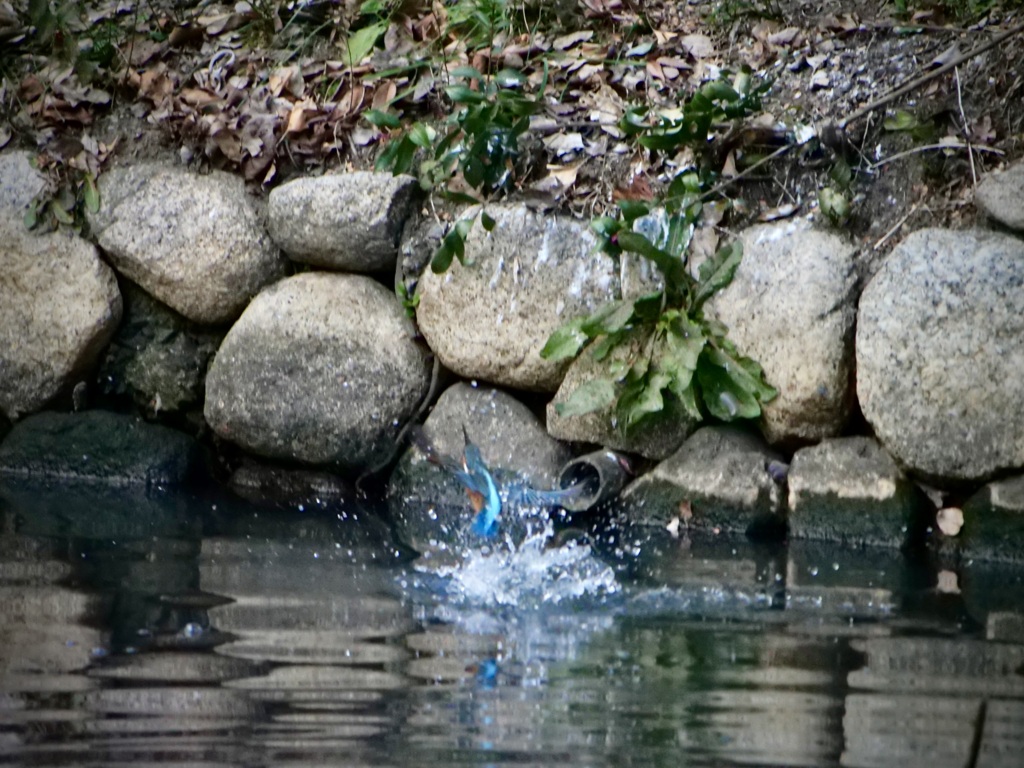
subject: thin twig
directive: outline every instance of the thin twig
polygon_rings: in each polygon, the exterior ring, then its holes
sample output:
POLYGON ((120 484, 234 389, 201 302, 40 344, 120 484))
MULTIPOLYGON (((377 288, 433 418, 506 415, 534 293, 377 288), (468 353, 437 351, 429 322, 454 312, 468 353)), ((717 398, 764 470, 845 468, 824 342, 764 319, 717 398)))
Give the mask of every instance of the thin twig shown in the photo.
POLYGON ((963 130, 970 160, 970 165, 972 173, 973 187, 977 190, 977 175, 970 138, 970 133, 966 116, 964 110, 962 100, 961 84, 958 67, 954 69, 956 84, 959 110, 963 121, 963 130))
POLYGON ((719 183, 701 195, 701 200, 705 200, 720 192, 732 184, 747 176, 755 170, 764 165, 790 151, 797 145, 793 144, 787 144, 780 147, 774 152, 758 161, 743 171, 732 177, 719 183))
POLYGON ((879 250, 891 236, 893 236, 908 219, 917 211, 919 204, 915 203, 912 207, 909 212, 899 219, 873 246, 873 250, 879 250))
MULTIPOLYGON (((927 151, 951 149, 971 149, 970 145, 961 143, 939 143, 924 146, 916 147, 882 159, 869 165, 869 170, 873 171, 882 166, 902 158, 927 151)), ((973 147, 973 151, 986 152, 999 155, 1004 155, 1005 151, 989 147, 980 146, 973 147)))
POLYGON ((836 126, 842 131, 850 124, 878 108, 912 91, 933 79, 953 69, 960 64, 998 45, 1014 35, 1024 31, 1024 22, 1013 27, 989 41, 978 46, 965 53, 955 57, 945 64, 920 76, 856 111, 839 122, 836 126))

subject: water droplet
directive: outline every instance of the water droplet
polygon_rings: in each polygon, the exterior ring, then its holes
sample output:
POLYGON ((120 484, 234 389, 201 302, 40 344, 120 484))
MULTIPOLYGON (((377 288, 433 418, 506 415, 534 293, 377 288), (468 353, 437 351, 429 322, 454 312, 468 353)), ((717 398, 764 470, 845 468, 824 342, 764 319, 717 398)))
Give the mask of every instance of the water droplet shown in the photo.
POLYGON ((719 401, 728 412, 730 417, 734 417, 738 411, 738 403, 731 393, 724 391, 719 394, 719 401))

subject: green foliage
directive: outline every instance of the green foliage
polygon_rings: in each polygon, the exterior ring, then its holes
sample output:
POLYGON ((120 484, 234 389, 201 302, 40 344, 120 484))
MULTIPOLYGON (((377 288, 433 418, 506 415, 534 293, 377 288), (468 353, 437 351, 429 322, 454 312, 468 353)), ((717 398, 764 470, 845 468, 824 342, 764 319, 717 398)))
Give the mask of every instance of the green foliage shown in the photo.
POLYGON ((62 177, 56 185, 48 187, 34 199, 24 217, 25 227, 42 231, 51 231, 61 226, 70 227, 80 232, 85 227, 85 211, 95 213, 100 208, 100 197, 93 174, 62 167, 62 177))
POLYGON ((647 107, 635 107, 627 109, 619 127, 628 135, 635 137, 639 144, 650 149, 671 152, 687 146, 704 155, 707 151, 713 126, 720 121, 744 118, 761 110, 761 98, 768 88, 768 83, 757 83, 747 70, 736 75, 731 84, 721 79, 704 84, 676 113, 654 113, 647 107))
POLYGON ((359 6, 358 15, 343 44, 345 61, 351 66, 355 66, 372 52, 378 41, 387 31, 392 15, 396 9, 396 3, 383 0, 366 0, 359 6))
POLYGON ((830 172, 831 184, 819 191, 819 210, 828 217, 832 224, 838 227, 844 226, 848 222, 851 211, 851 195, 853 176, 852 170, 844 158, 838 157, 830 172))
POLYGON ((418 307, 420 298, 418 294, 410 294, 409 290, 404 282, 398 281, 395 287, 396 294, 402 304, 406 314, 409 318, 414 318, 416 309, 418 307))
POLYGON ((491 46, 499 34, 508 32, 511 27, 511 9, 508 0, 457 0, 448 9, 448 21, 450 29, 461 37, 470 49, 477 49, 491 46))
MULTIPOLYGON (((391 141, 377 159, 377 168, 405 174, 411 170, 418 150, 423 150, 426 157, 419 166, 419 176, 424 189, 446 186, 456 172, 461 172, 469 186, 487 195, 506 189, 513 179, 515 163, 519 155, 519 140, 529 127, 529 117, 539 109, 539 101, 525 92, 526 78, 519 70, 503 69, 491 77, 485 77, 474 67, 457 68, 452 74, 460 82, 448 86, 444 91, 457 109, 447 121, 447 129, 442 137, 429 125, 417 122, 391 141)), ((402 124, 395 116, 371 109, 365 115, 371 123, 383 128, 397 128, 402 124)))
POLYGON ((738 242, 725 246, 701 265, 695 278, 688 269, 687 249, 702 207, 695 175, 683 181, 691 190, 665 206, 653 208, 633 202, 623 206, 623 219, 599 219, 594 225, 611 252, 632 252, 655 263, 663 278, 663 289, 634 300, 610 302, 589 316, 573 320, 552 334, 540 355, 551 360, 573 358, 587 345, 596 362, 604 364, 605 374, 577 388, 567 401, 556 406, 561 416, 587 413, 614 405, 614 421, 624 430, 630 430, 664 409, 666 396, 672 396, 696 421, 708 415, 725 421, 760 416, 760 404, 773 398, 777 392, 765 382, 758 363, 739 354, 726 335, 726 327, 703 313, 705 303, 719 290, 729 284, 741 260, 742 248, 738 242))
MULTIPOLYGON (((468 185, 484 197, 505 191, 515 178, 515 165, 519 155, 519 139, 528 129, 530 116, 539 109, 540 102, 525 91, 526 78, 519 70, 505 69, 488 78, 472 67, 460 67, 453 72, 453 77, 461 82, 450 85, 444 90, 456 109, 447 122, 443 136, 430 125, 418 121, 392 139, 378 157, 376 167, 397 173, 410 173, 417 158, 422 158, 417 169, 421 185, 426 190, 440 189, 449 199, 461 202, 478 203, 477 198, 448 190, 449 181, 459 172, 468 185)), ((457 221, 432 259, 431 266, 435 272, 444 272, 455 258, 464 263, 464 244, 474 218, 457 221)), ((399 128, 401 124, 397 117, 377 110, 366 112, 367 120, 381 128, 399 128)), ((483 223, 488 232, 494 223, 487 217, 483 223)))
POLYGON ((577 415, 613 407, 614 422, 626 432, 664 410, 667 396, 675 399, 687 414, 696 420, 709 416, 726 421, 760 416, 762 404, 778 394, 765 380, 759 364, 737 352, 722 324, 704 313, 705 302, 731 282, 743 254, 738 241, 725 246, 701 264, 694 274, 689 261, 689 245, 703 210, 702 193, 719 174, 711 161, 712 126, 724 119, 742 119, 760 108, 761 89, 743 72, 730 84, 720 81, 706 84, 674 115, 652 117, 645 109, 630 110, 623 121, 623 128, 645 148, 672 152, 689 145, 702 160, 698 170, 676 176, 660 206, 634 201, 620 201, 621 218, 601 217, 592 226, 604 240, 605 251, 617 256, 629 251, 653 263, 662 277, 662 289, 630 301, 622 300, 608 303, 589 316, 573 320, 552 334, 540 355, 552 361, 576 357, 585 346, 604 372, 578 387, 565 402, 555 406, 561 415, 577 415))

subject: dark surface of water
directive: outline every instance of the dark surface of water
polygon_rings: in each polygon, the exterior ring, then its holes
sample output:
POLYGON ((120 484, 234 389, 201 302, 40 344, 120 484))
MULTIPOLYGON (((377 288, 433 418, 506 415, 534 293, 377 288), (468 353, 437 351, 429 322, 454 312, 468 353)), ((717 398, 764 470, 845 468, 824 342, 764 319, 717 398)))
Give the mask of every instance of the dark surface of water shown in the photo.
POLYGON ((944 571, 893 552, 855 552, 805 544, 760 549, 746 542, 617 536, 602 541, 600 558, 584 545, 546 550, 538 540, 452 565, 415 563, 395 545, 385 524, 355 503, 300 511, 263 511, 224 499, 87 491, 53 494, 7 484, 0 499, 0 764, 34 766, 492 766, 1024 766, 1024 585, 1019 570, 970 564, 944 571))

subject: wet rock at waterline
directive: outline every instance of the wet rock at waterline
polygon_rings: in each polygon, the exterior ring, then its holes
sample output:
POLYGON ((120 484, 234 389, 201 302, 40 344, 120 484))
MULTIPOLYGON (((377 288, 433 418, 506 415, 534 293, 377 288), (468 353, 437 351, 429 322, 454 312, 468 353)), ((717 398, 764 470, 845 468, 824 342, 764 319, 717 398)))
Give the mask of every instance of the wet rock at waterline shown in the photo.
POLYGON ((100 259, 93 245, 66 231, 38 234, 28 231, 20 218, 0 216, 0 239, 4 244, 0 257, 0 410, 12 420, 40 409, 58 393, 69 390, 85 376, 115 331, 122 315, 122 300, 113 271, 100 259))
POLYGON ((892 251, 861 297, 856 335, 857 391, 863 413, 885 448, 912 473, 940 484, 983 480, 1000 470, 1024 466, 1024 359, 1024 242, 1005 235, 980 231, 951 231, 925 228, 910 235, 892 251))
MULTIPOLYGON (((463 427, 471 440, 479 446, 485 462, 500 481, 524 480, 540 490, 555 487, 560 470, 573 457, 568 447, 549 437, 540 422, 527 407, 508 394, 493 388, 476 388, 460 382, 443 393, 424 425, 424 432, 438 451, 454 457, 461 457, 464 446, 463 427)), ((468 530, 474 514, 463 488, 449 472, 428 462, 418 449, 410 447, 393 472, 388 489, 389 508, 399 536, 415 550, 425 552, 457 548, 470 540, 468 530)), ((502 520, 503 529, 516 531, 516 517, 508 512, 502 520)))
POLYGON ((762 430, 770 445, 805 445, 840 433, 852 406, 851 373, 854 359, 853 338, 856 309, 854 247, 835 234, 813 230, 806 221, 801 220, 752 227, 742 234, 743 258, 732 282, 711 301, 712 310, 729 329, 729 336, 741 353, 753 358, 763 367, 766 380, 778 390, 779 396, 763 406, 762 430))
POLYGON ((118 270, 161 301, 195 322, 211 324, 222 323, 235 319, 255 293, 284 274, 284 261, 266 233, 241 179, 218 170, 202 176, 171 165, 146 163, 112 169, 99 178, 100 210, 87 216, 98 242, 118 270))
POLYGON ((868 545, 900 547, 920 531, 925 499, 899 469, 889 454, 873 439, 865 437, 828 439, 815 446, 802 449, 795 453, 788 475, 789 531, 792 538, 820 539, 859 546, 868 545))
MULTIPOLYGON (((547 407, 547 430, 553 437, 563 440, 592 443, 658 460, 665 459, 678 449, 696 424, 674 398, 666 398, 666 412, 663 417, 652 419, 649 424, 638 425, 636 429, 626 433, 615 424, 613 405, 588 414, 563 416, 558 413, 558 406, 568 401, 579 386, 599 376, 606 376, 607 360, 599 363, 594 360, 591 349, 587 347, 571 364, 557 392, 547 407)), ((625 358, 631 351, 625 346, 619 346, 610 353, 609 358, 613 360, 625 358)))
POLYGON ((301 509, 338 505, 353 495, 352 487, 339 476, 325 471, 294 469, 265 465, 250 461, 246 461, 233 472, 227 485, 235 494, 252 503, 267 505, 279 505, 301 509))
POLYGON ((759 436, 730 427, 711 426, 700 429, 690 436, 678 451, 627 487, 621 497, 629 518, 634 522, 665 526, 680 534, 688 529, 771 537, 781 535, 784 529, 784 490, 767 469, 771 461, 779 461, 781 457, 769 449, 759 436))
POLYGON ((974 559, 1024 561, 1024 476, 1019 475, 1002 480, 988 483, 969 498, 962 506, 963 526, 956 536, 944 536, 938 529, 935 534, 937 549, 946 552, 952 551, 961 557, 974 559))
POLYGON ((431 372, 425 349, 414 341, 415 329, 394 294, 365 276, 307 272, 282 281, 260 293, 234 325, 218 351, 207 375, 205 413, 208 424, 223 438, 261 456, 364 469, 388 457, 393 448, 393 440, 427 392, 431 372))
POLYGON ((196 477, 203 469, 201 449, 193 439, 175 430, 145 422, 130 416, 94 410, 74 414, 46 412, 30 416, 17 424, 0 446, 0 475, 38 480, 51 479, 65 481, 87 480, 119 485, 158 486, 180 484, 196 477))
POLYGON ((124 305, 123 319, 105 353, 97 377, 100 391, 105 395, 128 396, 146 413, 155 416, 200 407, 204 392, 203 384, 207 366, 224 336, 224 332, 199 326, 154 299, 139 287, 127 280, 121 280, 124 305))
POLYGON ((1024 231, 1024 162, 1019 162, 1004 170, 987 174, 976 187, 975 203, 988 217, 1012 229, 1024 231))
POLYGON ((522 205, 497 205, 486 208, 497 224, 489 234, 478 219, 465 241, 466 266, 456 260, 445 274, 424 273, 419 283, 417 321, 426 340, 445 366, 461 376, 526 390, 550 392, 556 390, 569 363, 544 360, 539 355, 550 334, 571 318, 590 313, 603 303, 618 297, 618 273, 613 259, 599 252, 597 239, 586 223, 564 216, 539 214, 522 205))
POLYGON ((294 260, 332 269, 354 272, 368 272, 394 269, 400 238, 405 222, 413 212, 419 193, 419 183, 408 175, 394 176, 389 173, 353 172, 300 178, 288 182, 270 191, 268 208, 268 227, 273 240, 294 260))

